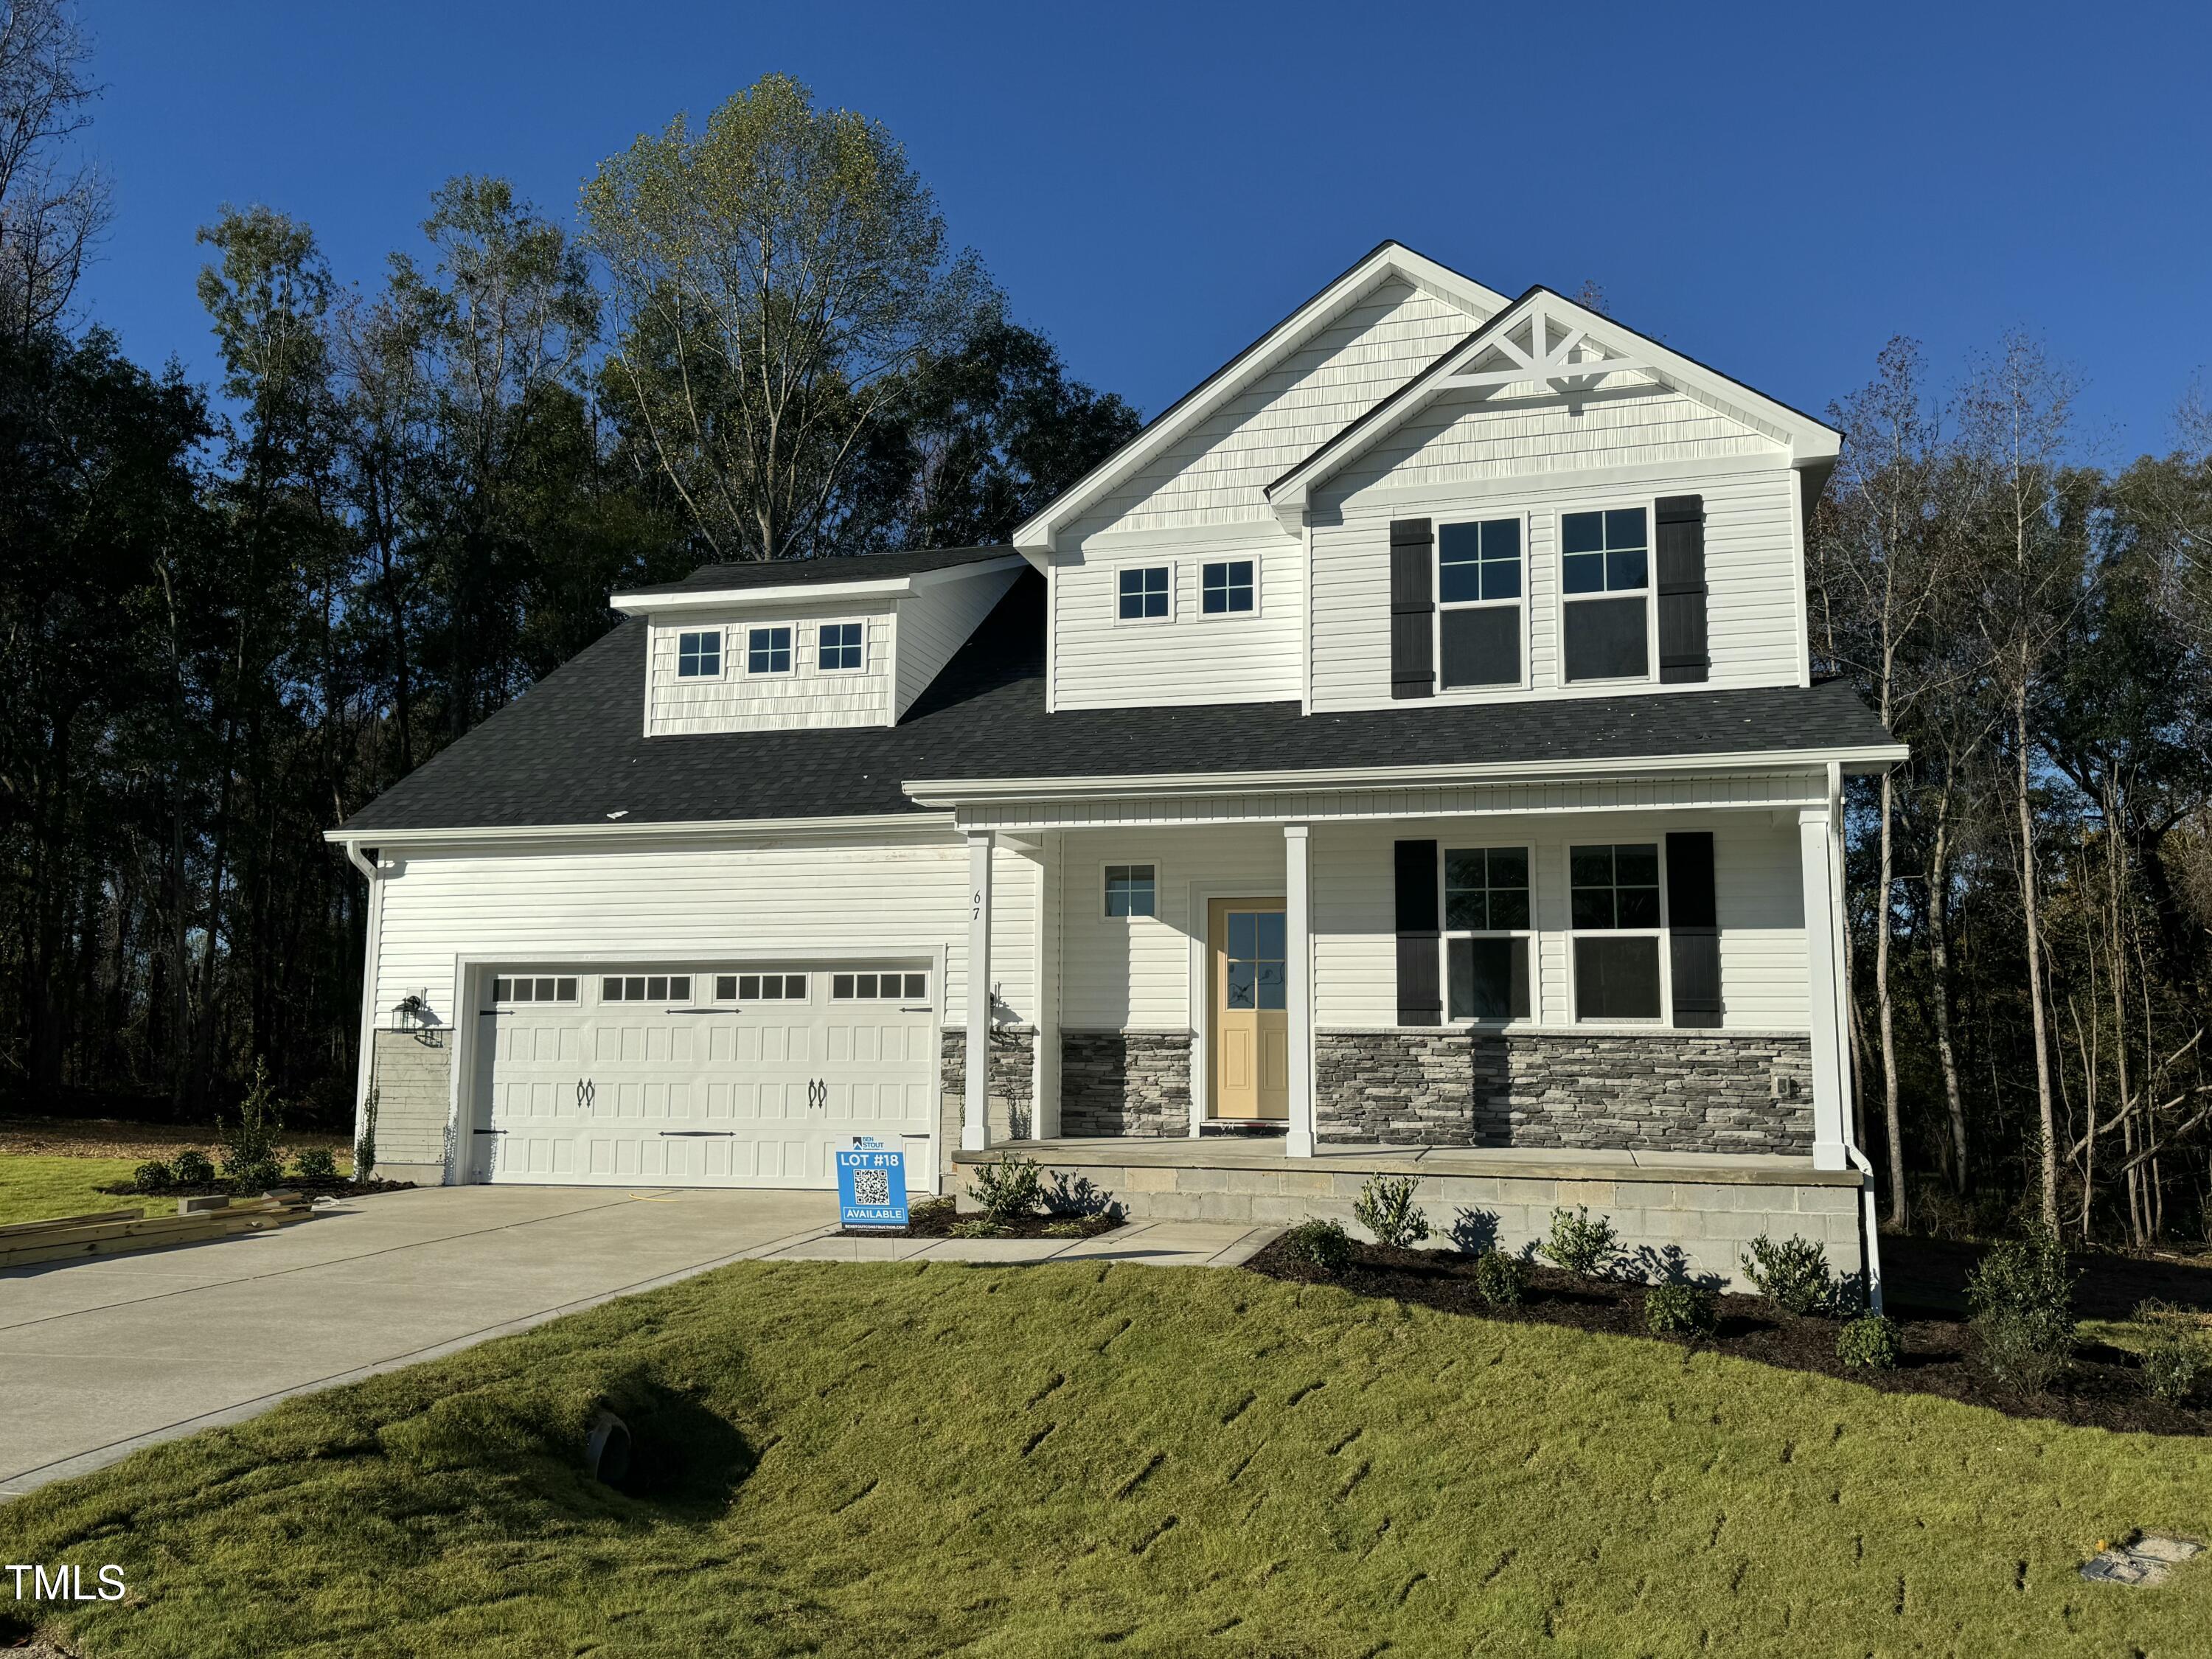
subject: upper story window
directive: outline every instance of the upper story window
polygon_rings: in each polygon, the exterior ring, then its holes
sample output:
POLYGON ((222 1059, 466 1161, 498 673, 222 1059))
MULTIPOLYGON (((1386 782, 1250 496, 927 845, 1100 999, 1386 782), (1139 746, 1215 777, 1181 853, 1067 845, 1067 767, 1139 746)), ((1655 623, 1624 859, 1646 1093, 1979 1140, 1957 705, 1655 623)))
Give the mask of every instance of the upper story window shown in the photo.
POLYGON ((1562 625, 1565 678, 1569 681, 1650 678, 1649 533, 1647 511, 1640 507, 1565 514, 1561 518, 1562 625))
POLYGON ((705 631, 684 631, 678 634, 678 672, 679 678, 719 678, 721 672, 722 635, 719 629, 705 631))
POLYGON ((1655 1020, 1662 1017, 1659 933, 1662 924, 1659 848, 1655 843, 1574 846, 1570 850, 1571 902, 1576 1017, 1582 1021, 1619 1019, 1655 1020))
POLYGON ((1170 616, 1171 566, 1163 565, 1123 568, 1119 574, 1119 618, 1124 621, 1164 620, 1170 616))
POLYGON ((1104 915, 1109 917, 1152 916, 1156 915, 1156 869, 1152 864, 1106 866, 1104 869, 1104 915))
POLYGON ((748 674, 782 674, 790 672, 792 668, 792 627, 785 626, 757 627, 748 629, 746 668, 748 674))
POLYGON ((1251 559, 1205 563, 1201 569, 1201 614, 1218 615, 1251 612, 1255 609, 1255 562, 1251 559))
POLYGON ((1523 524, 1519 517, 1440 526, 1437 539, 1437 658, 1443 689, 1522 684, 1523 524))
POLYGON ((1531 919, 1529 849, 1522 847, 1444 850, 1443 856, 1445 901, 1444 923, 1449 1018, 1452 1019, 1503 1020, 1529 1018, 1531 1011, 1529 957, 1531 919))
POLYGON ((840 623, 823 623, 819 629, 818 649, 818 668, 823 672, 848 672, 863 669, 865 663, 865 634, 863 623, 854 622, 840 623))

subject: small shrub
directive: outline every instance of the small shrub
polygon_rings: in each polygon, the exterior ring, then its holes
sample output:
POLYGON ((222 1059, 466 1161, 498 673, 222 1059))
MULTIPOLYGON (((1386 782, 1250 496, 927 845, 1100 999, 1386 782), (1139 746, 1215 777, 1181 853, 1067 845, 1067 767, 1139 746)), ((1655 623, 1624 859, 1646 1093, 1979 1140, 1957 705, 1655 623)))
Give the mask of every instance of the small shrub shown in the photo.
POLYGON ((969 1194, 981 1206, 985 1216, 1000 1224, 1030 1215, 1040 1206, 1044 1193, 1041 1168, 1034 1160, 1006 1153, 996 1160, 975 1165, 969 1181, 969 1194))
POLYGON ((949 1194, 911 1201, 909 1207, 909 1226, 917 1229, 942 1223, 949 1226, 957 1218, 957 1200, 949 1194))
POLYGON ((1048 1222, 1044 1230, 1047 1236, 1057 1238, 1079 1238, 1090 1236, 1092 1229, 1084 1219, 1070 1218, 1048 1222))
POLYGON ((1002 1224, 986 1214, 955 1222, 951 1230, 952 1237, 963 1238, 990 1238, 1002 1236, 1007 1230, 1002 1224))
POLYGON ((1899 1350, 1899 1328, 1885 1316, 1869 1313, 1846 1322, 1838 1331, 1837 1350, 1839 1361, 1849 1369, 1893 1370, 1897 1365, 1899 1350))
POLYGON ((174 1184, 180 1186, 199 1186, 212 1182, 216 1177, 215 1165, 204 1152, 192 1148, 179 1153, 172 1162, 170 1167, 174 1184))
POLYGON ((1717 1301, 1712 1291, 1688 1282, 1668 1282, 1654 1285, 1644 1294, 1645 1326, 1653 1334, 1663 1336, 1710 1334, 1717 1325, 1717 1301))
POLYGON ((1583 1277, 1595 1277, 1617 1254, 1617 1233, 1607 1219, 1601 1216, 1592 1221, 1586 1206, 1577 1206, 1572 1212, 1561 1206, 1553 1211, 1550 1238, 1538 1248, 1542 1255, 1565 1270, 1583 1277))
POLYGON ((1528 1264, 1520 1257, 1501 1249, 1491 1249, 1479 1255, 1474 1262, 1473 1277, 1475 1289, 1485 1303, 1491 1307, 1508 1307, 1519 1304, 1525 1298, 1529 1278, 1528 1264))
POLYGON ((282 1185, 285 1178, 283 1164, 272 1159, 258 1164, 239 1165, 225 1164, 224 1177, 240 1194, 258 1194, 282 1185))
POLYGON ((2148 1339, 2139 1355, 2144 1390, 2155 1399, 2178 1404, 2187 1401, 2212 1361, 2201 1322, 2193 1312, 2159 1302, 2146 1302, 2135 1309, 2134 1320, 2148 1328, 2148 1339))
POLYGON ((265 1060, 257 1056, 251 1085, 241 1101, 235 1119, 220 1123, 224 1177, 243 1187, 269 1185, 282 1178, 282 1164, 277 1159, 277 1144, 282 1130, 283 1109, 270 1084, 265 1060))
POLYGON ((1761 1295, 1781 1312, 1800 1317, 1824 1311, 1834 1302, 1835 1286, 1823 1245, 1796 1236, 1778 1243, 1763 1233, 1753 1240, 1741 1260, 1746 1276, 1761 1295))
POLYGON ((1334 1220, 1314 1219, 1290 1228, 1283 1237, 1284 1246, 1291 1255, 1332 1276, 1343 1271, 1353 1261, 1353 1243, 1343 1226, 1334 1220))
POLYGON ((2076 1329, 2070 1306, 2073 1279, 2062 1243, 2054 1231, 2037 1226, 2025 1238, 2003 1240, 1990 1247, 1968 1280, 1967 1295, 1983 1363, 1998 1380, 2024 1393, 2041 1393, 2069 1361, 2076 1329))
POLYGON ((297 1178, 310 1181, 332 1181, 337 1175, 333 1151, 326 1147, 314 1147, 303 1150, 295 1158, 294 1168, 297 1178))
POLYGON ((1366 1181, 1353 1204, 1354 1219, 1385 1246, 1404 1249, 1429 1237, 1431 1230, 1425 1213, 1413 1200, 1418 1184, 1413 1177, 1375 1176, 1366 1181))
POLYGON ((170 1164, 155 1161, 140 1164, 134 1171, 132 1185, 139 1192, 151 1194, 165 1191, 176 1182, 170 1164))

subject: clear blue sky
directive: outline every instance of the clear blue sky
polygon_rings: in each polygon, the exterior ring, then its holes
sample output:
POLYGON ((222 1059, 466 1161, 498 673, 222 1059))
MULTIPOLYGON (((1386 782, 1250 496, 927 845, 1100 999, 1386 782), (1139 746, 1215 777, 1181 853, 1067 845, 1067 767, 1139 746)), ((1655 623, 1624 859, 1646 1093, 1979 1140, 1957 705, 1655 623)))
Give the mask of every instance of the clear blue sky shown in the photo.
POLYGON ((429 191, 455 172, 500 172, 564 218, 593 165, 684 107, 700 113, 771 69, 887 124, 937 191, 955 238, 979 251, 1025 320, 1053 335, 1079 375, 1156 412, 1376 240, 1394 236, 1505 292, 1598 280, 1615 315, 1786 401, 1816 409, 1863 381, 1887 337, 1911 331, 1948 368, 2014 324, 2032 327, 2084 378, 2085 447, 2111 460, 2169 441, 2171 412, 2194 374, 2212 369, 2212 23, 2200 6, 1404 6, 679 4, 191 5, 120 0, 89 9, 105 96, 88 144, 115 179, 118 217, 87 297, 134 356, 213 374, 191 234, 224 202, 265 202, 312 222, 342 279, 374 285, 389 249, 416 246, 429 191))

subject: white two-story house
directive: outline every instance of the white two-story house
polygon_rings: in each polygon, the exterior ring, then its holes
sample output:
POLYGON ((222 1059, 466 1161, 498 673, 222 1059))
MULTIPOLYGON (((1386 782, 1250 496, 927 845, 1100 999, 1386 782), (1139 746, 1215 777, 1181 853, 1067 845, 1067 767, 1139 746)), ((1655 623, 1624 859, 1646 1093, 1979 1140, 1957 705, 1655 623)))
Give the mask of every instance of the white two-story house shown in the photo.
POLYGON ((1113 1192, 1136 1214, 1275 1221, 1343 1209, 1372 1170, 1414 1171, 1439 1223, 1464 1208, 1510 1243, 1541 1231, 1553 1202, 1589 1202, 1637 1244, 1727 1275, 1741 1237, 1804 1232, 1857 1264, 1863 1199, 1842 1009, 1840 781, 1905 755, 1843 681, 1814 682, 1805 617, 1805 524, 1838 452, 1831 427, 1543 288, 1510 300, 1395 244, 1384 244, 1204 381, 1003 546, 704 569, 679 583, 612 596, 629 621, 332 832, 372 883, 360 1085, 386 1171, 422 1181, 833 1186, 832 1150, 863 1134, 906 1147, 921 1185, 1009 1143, 1113 1192))

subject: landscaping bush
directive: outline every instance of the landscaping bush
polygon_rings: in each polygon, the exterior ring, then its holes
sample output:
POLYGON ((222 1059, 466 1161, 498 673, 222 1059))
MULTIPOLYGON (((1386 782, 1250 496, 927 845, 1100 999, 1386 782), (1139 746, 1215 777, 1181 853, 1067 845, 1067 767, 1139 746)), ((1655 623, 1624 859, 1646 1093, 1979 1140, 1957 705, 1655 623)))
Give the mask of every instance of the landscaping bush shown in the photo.
POLYGON ((1796 1236, 1778 1243, 1763 1233, 1753 1240, 1741 1260, 1746 1276, 1763 1297, 1784 1314, 1802 1316, 1826 1311, 1834 1301, 1836 1290, 1823 1245, 1796 1236))
POLYGON ((1004 1224, 987 1214, 956 1222, 951 1229, 952 1237, 964 1238, 986 1238, 1000 1237, 1006 1230, 1004 1224))
POLYGON ((199 1186, 212 1182, 216 1177, 215 1165, 204 1153, 196 1149, 189 1149, 179 1154, 171 1163, 170 1169, 174 1184, 180 1186, 199 1186))
POLYGON ((1413 1201, 1418 1185, 1413 1177, 1375 1176, 1365 1182, 1353 1205, 1354 1219, 1370 1232, 1382 1245, 1404 1249, 1429 1237, 1431 1230, 1425 1212, 1413 1201))
POLYGON ((2063 1247, 2055 1231, 2038 1226, 2023 1238, 2003 1240, 1990 1247, 1967 1282, 1967 1298, 1973 1313, 1972 1322, 1984 1364, 2000 1381, 2022 1393, 2042 1393, 2069 1361, 2076 1329, 2071 1310, 2072 1274, 2069 1269, 2063 1247))
POLYGON ((299 1179, 309 1181, 331 1181, 337 1178, 334 1153, 327 1147, 307 1148, 298 1153, 295 1160, 295 1173, 299 1179))
POLYGON ((1899 1330, 1895 1323, 1882 1315, 1869 1313, 1846 1322, 1838 1331, 1837 1352, 1839 1361, 1849 1369, 1894 1370, 1899 1352, 1899 1330))
POLYGON ((174 1184, 175 1177, 170 1166, 164 1163, 156 1161, 140 1164, 133 1173, 132 1184, 138 1192, 151 1194, 165 1191, 174 1184))
POLYGON ((1334 1275, 1351 1265, 1353 1259, 1353 1242, 1341 1224, 1333 1220, 1314 1219, 1293 1226, 1282 1236, 1286 1251, 1325 1273, 1334 1275))
POLYGON ((1501 1249, 1491 1249, 1477 1255, 1473 1266, 1473 1279, 1477 1291, 1486 1304, 1495 1308, 1518 1305, 1525 1298, 1529 1278, 1528 1265, 1520 1257, 1501 1249))
POLYGON ((1028 1216, 1040 1207, 1044 1192, 1041 1168, 1034 1160, 1006 1154, 996 1160, 975 1166, 969 1182, 969 1194, 981 1206, 987 1218, 1001 1224, 1028 1216))
POLYGON ((282 1165, 277 1156, 277 1144, 282 1130, 283 1109, 270 1085, 264 1060, 256 1056, 252 1080, 234 1118, 220 1122, 223 1176, 244 1188, 274 1184, 282 1179, 282 1165))
POLYGON ((1060 1238, 1080 1238, 1089 1236, 1091 1230, 1083 1218, 1068 1218, 1048 1222, 1044 1230, 1048 1237, 1060 1238))
POLYGON ((1561 1206, 1553 1211, 1550 1238, 1539 1247, 1540 1253, 1564 1270, 1584 1277, 1595 1277, 1617 1254, 1617 1235, 1610 1222, 1601 1216, 1592 1221, 1586 1207, 1578 1206, 1572 1212, 1561 1206))
POLYGON ((1717 1327, 1717 1301, 1712 1291, 1686 1282, 1668 1282, 1652 1286, 1644 1296, 1645 1326, 1653 1334, 1664 1336, 1711 1334, 1717 1327))
POLYGON ((950 1226, 957 1216, 957 1200, 950 1194, 923 1199, 911 1202, 909 1207, 909 1226, 917 1229, 942 1222, 950 1226))
POLYGON ((2188 1400, 2212 1359, 2199 1318, 2194 1312, 2160 1302, 2145 1302, 2134 1310, 2134 1321, 2148 1328, 2148 1340, 2140 1354, 2141 1375, 2145 1391, 2156 1399, 2179 1405, 2188 1400))

